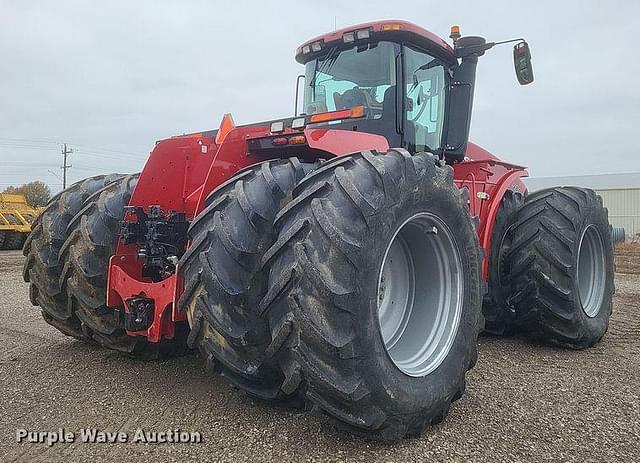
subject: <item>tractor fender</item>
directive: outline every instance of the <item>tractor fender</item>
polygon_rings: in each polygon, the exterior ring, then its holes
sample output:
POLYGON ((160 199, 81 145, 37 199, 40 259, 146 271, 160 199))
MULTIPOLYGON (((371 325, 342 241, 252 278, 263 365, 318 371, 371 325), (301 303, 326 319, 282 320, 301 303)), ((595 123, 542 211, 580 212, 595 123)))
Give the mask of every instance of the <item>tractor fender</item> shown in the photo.
POLYGON ((499 209, 505 194, 508 190, 514 188, 524 193, 520 185, 523 184, 521 178, 528 175, 527 170, 513 170, 503 176, 494 186, 489 197, 488 203, 483 209, 480 219, 479 238, 481 246, 485 253, 482 265, 483 280, 488 281, 489 271, 489 254, 491 247, 491 241, 494 227, 499 209))
POLYGON ((525 193, 526 189, 521 177, 527 177, 528 173, 525 167, 502 161, 493 154, 477 145, 469 142, 465 160, 454 165, 456 182, 460 188, 465 188, 469 189, 470 210, 471 214, 479 218, 479 224, 478 233, 481 247, 485 252, 483 263, 483 277, 487 281, 489 269, 489 254, 494 227, 499 209, 506 192, 511 189, 525 193))
MULTIPOLYGON (((241 170, 249 167, 259 162, 265 162, 267 158, 262 159, 248 156, 246 143, 248 139, 264 137, 269 135, 268 127, 248 126, 231 129, 226 135, 222 144, 218 146, 202 186, 197 193, 197 200, 193 213, 194 217, 203 209, 206 197, 215 189, 227 181, 241 170)), ((374 150, 385 152, 389 150, 389 145, 385 137, 368 133, 344 130, 324 129, 306 129, 303 131, 307 144, 304 148, 301 144, 301 151, 308 150, 315 158, 341 156, 361 151, 374 150)), ((288 132, 284 135, 295 135, 295 132, 288 132)))
POLYGON ((340 156, 370 150, 375 150, 380 152, 384 152, 388 151, 390 147, 386 138, 380 135, 369 133, 345 130, 323 129, 307 129, 304 131, 309 149, 316 151, 322 151, 336 156, 340 156))

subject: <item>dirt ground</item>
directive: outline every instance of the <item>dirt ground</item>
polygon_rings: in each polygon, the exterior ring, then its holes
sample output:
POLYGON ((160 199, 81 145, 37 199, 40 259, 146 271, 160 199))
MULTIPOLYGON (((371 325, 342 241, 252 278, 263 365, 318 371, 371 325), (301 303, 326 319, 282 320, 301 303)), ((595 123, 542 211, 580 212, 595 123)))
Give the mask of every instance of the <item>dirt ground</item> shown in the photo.
MULTIPOLYGON (((67 338, 41 320, 38 310, 30 305, 21 275, 22 257, 19 252, 1 252, 0 265, 0 461, 132 461, 152 458, 156 461, 356 461, 368 462, 443 461, 511 462, 516 461, 616 461, 625 462, 640 461, 640 274, 617 274, 614 312, 608 334, 599 345, 582 353, 532 344, 522 339, 481 338, 479 363, 469 376, 466 395, 455 404, 449 417, 441 424, 428 430, 421 438, 388 445, 365 441, 340 432, 325 418, 257 404, 231 389, 221 378, 207 375, 198 356, 145 363, 67 338), (147 431, 164 431, 175 428, 202 433, 201 444, 108 444, 104 443, 40 444, 16 443, 17 428, 33 431, 55 431, 59 428, 78 433, 83 428, 129 432, 141 428, 147 431)), ((626 254, 618 259, 618 269, 640 273, 640 253, 626 254)))
POLYGON ((620 273, 635 274, 640 275, 640 242, 630 243, 631 242, 617 245, 616 252, 616 270, 620 273))

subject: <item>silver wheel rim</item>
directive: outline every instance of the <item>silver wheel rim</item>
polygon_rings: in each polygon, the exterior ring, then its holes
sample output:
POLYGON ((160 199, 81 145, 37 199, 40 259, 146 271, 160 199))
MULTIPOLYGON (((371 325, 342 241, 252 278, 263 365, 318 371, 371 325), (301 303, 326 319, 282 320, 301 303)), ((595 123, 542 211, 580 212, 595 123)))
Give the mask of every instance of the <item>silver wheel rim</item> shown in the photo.
POLYGON ((418 213, 407 219, 395 232, 386 249, 379 274, 377 298, 379 328, 388 354, 396 367, 409 376, 417 377, 426 376, 437 368, 447 356, 455 339, 461 317, 463 301, 463 283, 461 258, 451 231, 439 217, 430 213, 418 213))
POLYGON ((605 275, 605 257, 603 241, 600 233, 598 229, 595 225, 591 224, 584 231, 581 238, 578 250, 577 273, 577 279, 579 296, 582 308, 588 317, 594 318, 600 311, 604 297, 606 276, 605 275))

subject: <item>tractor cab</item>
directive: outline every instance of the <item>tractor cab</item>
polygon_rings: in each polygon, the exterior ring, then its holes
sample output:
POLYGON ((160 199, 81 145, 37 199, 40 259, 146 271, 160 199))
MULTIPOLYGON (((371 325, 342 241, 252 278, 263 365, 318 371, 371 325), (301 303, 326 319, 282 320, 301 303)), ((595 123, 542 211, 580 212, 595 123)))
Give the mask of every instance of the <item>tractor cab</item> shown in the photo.
POLYGON ((447 68, 452 64, 436 57, 426 49, 407 43, 385 40, 373 41, 363 40, 337 44, 305 63, 305 76, 303 106, 305 114, 310 115, 360 106, 364 107, 364 115, 359 121, 345 120, 330 122, 338 128, 374 133, 385 136, 391 146, 404 146, 413 152, 422 151, 432 151, 440 148, 444 124, 446 95, 450 76, 447 68))
MULTIPOLYGON (((469 129, 477 58, 494 45, 479 37, 459 37, 459 29, 453 29, 454 48, 437 36, 413 24, 403 21, 369 23, 333 32, 307 42, 297 49, 296 60, 305 65, 304 84, 301 112, 313 122, 315 114, 319 124, 330 124, 330 128, 379 134, 385 137, 390 146, 401 146, 412 152, 430 151, 444 156, 451 161, 459 161, 464 157, 469 129), (325 121, 318 115, 357 108, 354 117, 325 121)), ((520 67, 530 72, 530 61, 520 67)), ((296 110, 300 107, 296 100, 296 110)))
POLYGON ((405 146, 412 152, 439 149, 444 125, 446 93, 448 82, 448 73, 444 63, 422 49, 388 41, 375 42, 338 51, 335 47, 332 52, 305 63, 304 112, 311 114, 363 106, 364 117, 355 124, 347 120, 335 123, 349 129, 381 134, 386 137, 391 146, 405 146))

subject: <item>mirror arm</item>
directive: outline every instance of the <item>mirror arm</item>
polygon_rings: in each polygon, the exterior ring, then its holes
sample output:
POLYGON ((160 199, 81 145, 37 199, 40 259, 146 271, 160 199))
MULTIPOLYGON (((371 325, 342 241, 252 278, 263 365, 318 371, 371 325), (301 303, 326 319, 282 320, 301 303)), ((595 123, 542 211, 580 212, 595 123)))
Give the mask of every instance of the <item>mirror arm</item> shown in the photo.
POLYGON ((497 42, 486 42, 483 37, 473 36, 457 37, 455 41, 454 56, 461 60, 459 65, 454 69, 452 79, 449 88, 449 104, 446 141, 442 150, 444 158, 450 163, 463 161, 466 151, 470 128, 473 104, 476 70, 479 57, 496 45, 518 42, 514 50, 522 44, 525 49, 525 65, 525 69, 529 71, 532 75, 521 77, 518 73, 518 67, 516 70, 519 82, 524 85, 533 81, 532 70, 530 64, 530 55, 526 41, 522 38, 511 39, 497 42))
POLYGON ((497 42, 493 42, 494 45, 499 45, 509 43, 519 42, 523 42, 526 40, 523 38, 517 38, 515 39, 511 39, 497 42))
POLYGON ((473 45, 465 47, 456 48, 454 53, 456 58, 464 58, 474 54, 481 56, 488 50, 492 48, 497 45, 500 45, 508 43, 521 42, 525 42, 525 38, 516 38, 507 40, 495 42, 488 42, 476 45, 473 45))
POLYGON ((476 57, 483 56, 484 52, 488 50, 494 46, 494 43, 490 42, 481 44, 458 48, 455 49, 454 56, 461 59, 467 58, 473 55, 476 55, 476 57))

